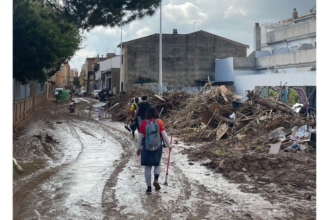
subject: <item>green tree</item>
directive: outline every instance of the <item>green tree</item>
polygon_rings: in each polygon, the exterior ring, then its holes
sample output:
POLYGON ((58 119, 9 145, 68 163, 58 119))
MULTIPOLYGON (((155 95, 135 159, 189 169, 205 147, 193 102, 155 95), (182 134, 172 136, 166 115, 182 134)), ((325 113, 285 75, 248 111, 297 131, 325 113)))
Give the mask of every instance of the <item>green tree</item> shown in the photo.
POLYGON ((56 10, 64 14, 68 18, 75 23, 78 27, 83 29, 88 30, 96 26, 108 26, 113 27, 122 24, 124 25, 134 20, 142 18, 146 16, 152 16, 160 5, 161 0, 64 0, 62 5, 57 4, 58 0, 37 0, 39 1, 46 2, 46 4, 52 5, 56 10))
POLYGON ((13 77, 20 82, 24 84, 31 80, 35 80, 40 82, 44 82, 51 76, 59 70, 61 64, 72 57, 79 48, 82 38, 79 30, 74 24, 67 21, 63 15, 56 13, 52 7, 41 4, 43 3, 27 0, 20 0, 14 5, 13 18, 13 77))
POLYGON ((79 77, 74 77, 73 80, 73 85, 74 85, 78 88, 80 88, 81 87, 79 77))

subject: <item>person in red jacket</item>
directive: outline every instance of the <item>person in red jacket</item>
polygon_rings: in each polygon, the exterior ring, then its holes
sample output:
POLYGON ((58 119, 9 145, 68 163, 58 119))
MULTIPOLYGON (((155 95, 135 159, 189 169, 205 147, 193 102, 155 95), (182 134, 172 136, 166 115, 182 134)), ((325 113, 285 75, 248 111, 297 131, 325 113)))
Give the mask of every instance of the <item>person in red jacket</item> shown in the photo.
POLYGON ((154 180, 153 184, 156 191, 160 190, 161 188, 158 182, 159 177, 161 169, 161 162, 160 164, 162 153, 163 147, 161 143, 158 149, 154 151, 148 151, 146 148, 146 143, 145 139, 147 136, 146 127, 148 123, 158 123, 158 131, 160 136, 164 141, 169 148, 172 149, 172 146, 170 144, 169 139, 167 135, 163 121, 159 118, 157 110, 154 108, 150 108, 146 114, 146 119, 142 121, 139 131, 137 147, 138 147, 137 154, 139 157, 141 154, 141 165, 145 167, 145 177, 147 185, 146 193, 151 193, 151 170, 154 165, 154 180))

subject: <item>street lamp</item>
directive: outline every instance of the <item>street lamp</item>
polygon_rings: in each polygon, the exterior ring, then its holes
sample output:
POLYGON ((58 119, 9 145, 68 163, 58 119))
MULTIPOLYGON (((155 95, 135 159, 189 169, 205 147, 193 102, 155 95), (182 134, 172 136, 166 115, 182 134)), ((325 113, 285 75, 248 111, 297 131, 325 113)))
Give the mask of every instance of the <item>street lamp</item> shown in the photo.
POLYGON ((163 93, 162 92, 162 0, 160 3, 160 33, 159 37, 160 35, 159 42, 159 94, 163 93))

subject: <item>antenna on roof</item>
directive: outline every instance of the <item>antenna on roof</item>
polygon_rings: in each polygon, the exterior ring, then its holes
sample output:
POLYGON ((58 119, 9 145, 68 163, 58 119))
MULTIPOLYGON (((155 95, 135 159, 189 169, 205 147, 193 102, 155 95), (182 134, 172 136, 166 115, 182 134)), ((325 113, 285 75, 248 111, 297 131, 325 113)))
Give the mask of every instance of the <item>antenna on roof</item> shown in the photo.
POLYGON ((201 23, 196 21, 194 22, 193 23, 193 33, 195 30, 195 24, 199 23, 201 23))

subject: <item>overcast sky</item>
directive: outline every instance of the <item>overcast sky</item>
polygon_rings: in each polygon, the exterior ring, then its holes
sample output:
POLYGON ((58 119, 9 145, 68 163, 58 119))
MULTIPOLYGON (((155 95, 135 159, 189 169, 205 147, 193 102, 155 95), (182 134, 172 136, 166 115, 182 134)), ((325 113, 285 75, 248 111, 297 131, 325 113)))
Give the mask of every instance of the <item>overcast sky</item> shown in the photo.
MULTIPOLYGON (((292 17, 293 8, 297 9, 299 15, 305 14, 316 5, 316 0, 189 0, 162 0, 162 33, 172 33, 173 29, 177 29, 179 34, 186 34, 191 32, 201 30, 251 46, 248 50, 248 55, 254 50, 253 45, 253 27, 257 22, 261 25, 267 23, 274 23, 292 17)), ((71 68, 78 68, 80 73, 82 65, 85 61, 86 57, 93 57, 98 55, 103 56, 107 53, 113 53, 120 54, 120 48, 116 48, 120 41, 120 28, 111 28, 97 27, 89 32, 85 33, 85 39, 83 43, 85 49, 79 50, 69 63, 71 68)), ((123 42, 150 35, 155 33, 159 33, 159 28, 160 14, 158 9, 154 16, 135 21, 123 27, 123 42)))

